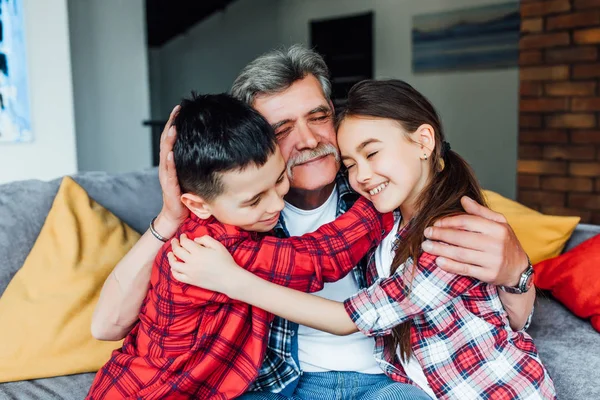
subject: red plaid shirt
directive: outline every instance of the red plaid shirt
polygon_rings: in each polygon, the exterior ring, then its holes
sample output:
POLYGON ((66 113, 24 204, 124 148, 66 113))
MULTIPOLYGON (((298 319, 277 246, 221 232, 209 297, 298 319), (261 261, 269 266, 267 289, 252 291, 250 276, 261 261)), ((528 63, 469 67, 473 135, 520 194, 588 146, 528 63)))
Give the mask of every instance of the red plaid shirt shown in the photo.
MULTIPOLYGON (((385 373, 394 380, 405 383, 413 383, 408 377, 394 349, 386 348, 384 337, 391 333, 391 329, 403 322, 412 320, 411 335, 411 347, 437 399, 483 399, 494 400, 517 399, 527 400, 556 398, 553 382, 541 361, 531 337, 523 331, 515 332, 511 329, 495 286, 471 278, 448 273, 438 268, 435 256, 423 252, 415 268, 411 258, 390 277, 379 277, 374 256, 370 259, 366 278, 371 286, 345 301, 346 310, 361 332, 367 335, 376 337, 375 357, 385 373)), ((401 244, 402 236, 408 229, 408 225, 398 232, 394 250, 401 244)))
MULTIPOLYGON (((97 374, 88 395, 88 399, 120 399, 124 398, 169 399, 193 398, 200 399, 230 399, 242 394, 256 377, 264 358, 272 315, 261 309, 233 300, 222 294, 183 284, 173 278, 166 254, 172 249, 168 243, 163 246, 156 259, 152 272, 150 289, 142 307, 139 323, 135 326, 125 340, 122 348, 114 351, 110 360, 97 374)), ((177 236, 185 233, 191 238, 209 235, 224 244, 240 266, 267 280, 299 290, 313 292, 322 289, 324 281, 335 281, 346 275, 368 251, 378 244, 393 224, 392 215, 380 216, 368 201, 362 199, 338 219, 313 233, 299 237, 282 239, 247 231, 212 220, 204 221, 192 216, 178 229, 177 236)))

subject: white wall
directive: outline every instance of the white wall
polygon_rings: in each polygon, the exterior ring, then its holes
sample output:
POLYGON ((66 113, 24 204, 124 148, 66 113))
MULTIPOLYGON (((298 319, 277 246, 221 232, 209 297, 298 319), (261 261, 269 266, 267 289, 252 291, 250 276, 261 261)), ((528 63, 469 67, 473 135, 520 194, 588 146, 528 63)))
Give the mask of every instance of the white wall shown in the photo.
POLYGON ((240 70, 250 61, 262 53, 278 46, 280 41, 278 30, 278 11, 281 0, 237 0, 222 12, 218 12, 190 29, 187 33, 174 39, 158 50, 160 55, 151 57, 153 109, 153 118, 166 120, 172 108, 193 90, 203 93, 218 93, 228 91, 240 70), (158 78, 154 72, 157 68, 160 72, 158 78))
POLYGON ((77 139, 77 157, 80 170, 101 170, 111 172, 121 172, 145 168, 151 166, 151 137, 149 128, 142 126, 142 121, 149 119, 150 113, 149 83, 144 0, 68 0, 69 14, 77 139))
POLYGON ((240 69, 255 56, 280 45, 288 45, 299 42, 309 44, 309 20, 332 18, 370 11, 374 11, 374 64, 375 78, 401 78, 412 84, 432 101, 440 113, 451 145, 471 163, 484 187, 514 198, 516 187, 517 132, 518 116, 518 69, 414 75, 411 69, 411 31, 413 15, 502 2, 507 0, 326 0, 238 0, 223 14, 218 14, 194 27, 186 37, 174 40, 159 51, 160 72, 158 76, 160 88, 160 114, 154 118, 165 118, 172 107, 192 88, 202 92, 227 91, 240 69))
POLYGON ((327 0, 282 0, 280 12, 280 33, 283 43, 288 44, 299 42, 309 44, 309 20, 324 19, 370 11, 374 11, 374 78, 397 78, 405 80, 427 96, 441 115, 447 137, 453 148, 470 162, 484 187, 514 198, 516 194, 516 174, 518 119, 518 68, 472 72, 454 72, 416 75, 412 73, 411 39, 412 17, 417 14, 445 11, 473 6, 506 2, 506 0, 429 0, 425 1, 403 0, 327 0))
POLYGON ((26 53, 28 66, 30 110, 32 129, 35 140, 31 143, 9 144, 0 144, 0 183, 24 179, 39 179, 48 180, 62 175, 74 173, 77 169, 71 74, 71 63, 69 49, 69 38, 66 0, 24 0, 24 14, 26 53))
POLYGON ((161 85, 161 64, 160 60, 161 54, 161 49, 151 48, 148 51, 149 77, 149 82, 151 115, 153 119, 161 119, 161 102, 162 98, 161 85))

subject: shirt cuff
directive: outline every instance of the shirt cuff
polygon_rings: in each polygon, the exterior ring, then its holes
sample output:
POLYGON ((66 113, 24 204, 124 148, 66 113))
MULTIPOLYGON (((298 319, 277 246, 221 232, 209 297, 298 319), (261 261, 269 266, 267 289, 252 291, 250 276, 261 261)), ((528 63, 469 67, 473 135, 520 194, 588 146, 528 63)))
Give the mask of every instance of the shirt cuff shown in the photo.
POLYGON ((535 308, 535 307, 536 306, 532 307, 531 313, 529 315, 523 327, 520 331, 524 332, 530 327, 532 320, 535 308))
POLYGON ((363 289, 355 295, 344 301, 344 306, 348 315, 355 324, 358 330, 365 335, 370 337, 377 336, 383 336, 391 334, 392 329, 377 330, 378 313, 376 307, 371 301, 368 289, 363 289))

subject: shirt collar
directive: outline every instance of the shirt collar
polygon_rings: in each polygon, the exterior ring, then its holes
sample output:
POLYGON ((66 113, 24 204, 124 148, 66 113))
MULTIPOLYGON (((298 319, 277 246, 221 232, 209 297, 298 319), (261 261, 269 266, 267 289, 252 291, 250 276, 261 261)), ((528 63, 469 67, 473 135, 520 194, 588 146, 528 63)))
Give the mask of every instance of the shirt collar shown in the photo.
MULTIPOLYGON (((338 196, 337 217, 349 209, 358 198, 359 196, 351 187, 347 175, 347 173, 343 167, 337 174, 335 180, 338 192, 338 196)), ((274 232, 277 237, 288 237, 289 233, 285 225, 285 222, 283 218, 283 214, 281 214, 278 223, 273 229, 274 232)))
MULTIPOLYGON (((397 232, 395 233, 394 240, 392 246, 392 251, 396 252, 402 240, 403 240, 411 225, 411 220, 407 224, 402 227, 399 226, 397 232)), ((402 216, 399 209, 393 210, 394 221, 400 221, 400 225, 401 223, 402 216)))
POLYGON ((351 202, 352 204, 357 200, 359 196, 351 187, 348 179, 347 172, 345 169, 339 171, 336 177, 335 181, 338 189, 338 193, 340 198, 347 202, 351 202))

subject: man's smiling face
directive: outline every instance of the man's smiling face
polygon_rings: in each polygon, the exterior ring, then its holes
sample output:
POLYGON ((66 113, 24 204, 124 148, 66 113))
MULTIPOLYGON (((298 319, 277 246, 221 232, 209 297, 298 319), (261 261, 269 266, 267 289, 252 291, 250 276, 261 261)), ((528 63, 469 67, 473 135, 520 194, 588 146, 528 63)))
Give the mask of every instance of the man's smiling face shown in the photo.
POLYGON ((284 91, 273 95, 258 95, 252 106, 266 118, 269 123, 274 127, 278 143, 283 157, 287 164, 292 188, 307 191, 318 190, 332 183, 339 169, 339 152, 337 145, 334 123, 334 111, 332 106, 326 98, 318 81, 313 75, 309 75, 304 78, 295 82, 284 91))

